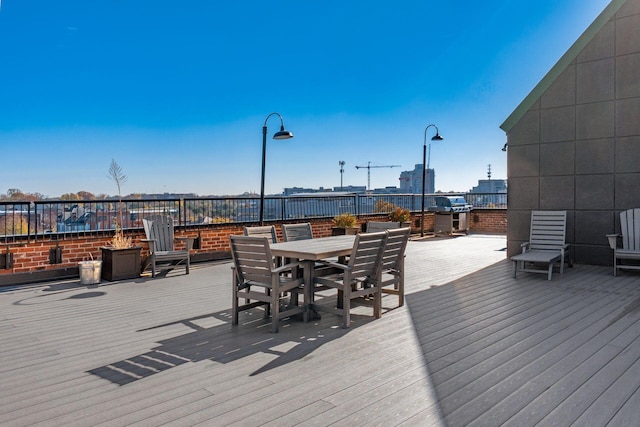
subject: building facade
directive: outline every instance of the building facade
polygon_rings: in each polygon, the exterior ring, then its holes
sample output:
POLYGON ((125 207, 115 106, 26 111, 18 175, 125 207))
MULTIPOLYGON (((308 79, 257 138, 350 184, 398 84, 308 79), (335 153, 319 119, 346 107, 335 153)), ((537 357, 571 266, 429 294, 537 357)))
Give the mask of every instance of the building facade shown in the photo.
POLYGON ((613 0, 501 126, 507 136, 508 201, 507 232, 509 256, 517 253, 521 242, 528 240, 531 210, 566 210, 568 215, 567 242, 571 244, 573 257, 577 262, 603 265, 612 264, 612 255, 605 234, 619 231, 619 214, 621 210, 640 207, 640 77, 640 0, 613 0))

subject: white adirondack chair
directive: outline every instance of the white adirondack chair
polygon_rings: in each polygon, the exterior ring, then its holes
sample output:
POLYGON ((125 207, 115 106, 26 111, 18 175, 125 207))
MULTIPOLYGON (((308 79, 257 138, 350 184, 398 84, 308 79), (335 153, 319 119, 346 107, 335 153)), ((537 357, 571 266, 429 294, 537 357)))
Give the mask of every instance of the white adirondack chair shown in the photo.
POLYGON ((608 234, 607 236, 610 246, 613 251, 613 258, 614 276, 616 276, 618 269, 640 270, 640 265, 636 264, 622 264, 617 261, 626 260, 640 260, 640 208, 635 208, 624 211, 620 213, 620 222, 621 234, 608 234), (617 245, 621 239, 622 246, 617 245))
POLYGON ((189 274, 190 262, 190 251, 193 245, 194 238, 190 237, 175 237, 173 219, 169 216, 159 216, 143 220, 145 232, 147 238, 141 241, 149 243, 150 260, 152 271, 152 277, 156 277, 156 270, 170 270, 181 264, 185 266, 186 274, 189 274), (176 250, 174 244, 175 240, 185 240, 185 249, 181 250, 176 250))
POLYGON ((530 240, 522 244, 522 253, 509 258, 513 261, 513 277, 515 278, 518 271, 522 271, 536 273, 547 273, 548 280, 552 280, 553 267, 556 262, 560 262, 560 273, 564 273, 564 263, 568 260, 569 266, 573 266, 569 251, 569 245, 565 243, 566 233, 566 211, 531 211, 530 240), (543 270, 530 267, 541 264, 547 267, 543 270))

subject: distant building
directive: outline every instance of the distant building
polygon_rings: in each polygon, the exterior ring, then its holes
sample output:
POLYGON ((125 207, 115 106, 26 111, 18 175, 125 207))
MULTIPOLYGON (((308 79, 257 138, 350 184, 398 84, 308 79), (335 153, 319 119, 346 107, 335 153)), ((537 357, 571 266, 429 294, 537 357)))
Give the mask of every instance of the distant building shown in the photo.
POLYGON ((507 181, 503 179, 487 179, 485 180, 479 180, 478 185, 472 188, 469 192, 472 193, 507 193, 507 181))
MULTIPOLYGON (((406 193, 421 194, 423 189, 422 182, 422 178, 424 166, 423 164, 416 164, 414 170, 401 172, 400 177, 400 193, 406 193)), ((424 189, 425 193, 430 194, 435 192, 435 172, 433 168, 427 169, 425 174, 424 189)))
MULTIPOLYGON (((331 192, 332 190, 331 189, 327 189, 323 187, 319 187, 318 189, 307 188, 297 187, 291 187, 287 188, 284 188, 283 195, 285 196, 289 196, 302 193, 318 193, 323 192, 321 193, 331 192)), ((346 186, 344 191, 347 191, 346 186)))

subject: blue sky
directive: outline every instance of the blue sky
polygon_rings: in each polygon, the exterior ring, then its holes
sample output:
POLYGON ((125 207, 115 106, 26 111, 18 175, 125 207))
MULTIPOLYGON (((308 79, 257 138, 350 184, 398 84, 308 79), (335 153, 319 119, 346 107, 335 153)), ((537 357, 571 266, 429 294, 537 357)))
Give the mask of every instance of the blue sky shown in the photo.
POLYGON ((262 127, 269 112, 279 112, 295 138, 283 141, 270 139, 281 123, 274 115, 268 122, 266 193, 280 193, 285 186, 331 187, 340 185, 339 161, 345 161, 344 185, 367 185, 367 171, 359 165, 402 165, 398 168, 371 168, 371 187, 399 186, 399 173, 421 163, 425 127, 434 122, 445 140, 432 143, 430 165, 436 170, 436 190, 467 191, 485 177, 490 163, 493 178, 506 178, 505 133, 498 127, 607 5, 609 0, 487 0, 482 2, 342 0, 305 1, 117 0, 0 0, 0 194, 10 188, 55 197, 68 192, 117 193, 115 186, 106 176, 112 157, 128 176, 122 193, 191 192, 201 195, 237 194, 260 189, 262 127))

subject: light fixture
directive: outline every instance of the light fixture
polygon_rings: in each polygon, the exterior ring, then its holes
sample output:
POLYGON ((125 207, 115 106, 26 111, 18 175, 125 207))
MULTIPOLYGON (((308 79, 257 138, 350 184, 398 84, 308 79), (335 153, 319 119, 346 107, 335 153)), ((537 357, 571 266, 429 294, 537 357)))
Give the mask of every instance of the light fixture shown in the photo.
POLYGON ((505 142, 505 143, 501 150, 505 152, 507 151, 508 146, 508 142, 505 142))
POLYGON ((429 144, 429 160, 427 160, 427 130, 431 127, 435 127, 437 133, 430 139, 433 141, 440 141, 444 139, 439 133, 438 127, 434 124, 430 124, 425 128, 424 133, 423 156, 422 186, 421 213, 421 237, 424 237, 425 195, 425 191, 426 171, 429 166, 430 156, 430 148, 431 144, 429 144))
POLYGON ((265 177, 266 155, 267 126, 267 121, 271 116, 276 115, 280 118, 281 124, 280 130, 273 135, 273 139, 280 140, 293 138, 293 133, 289 131, 285 130, 283 119, 279 113, 273 112, 266 117, 263 127, 263 136, 262 159, 261 185, 260 202, 260 210, 259 219, 260 225, 264 225, 264 193, 265 177))

